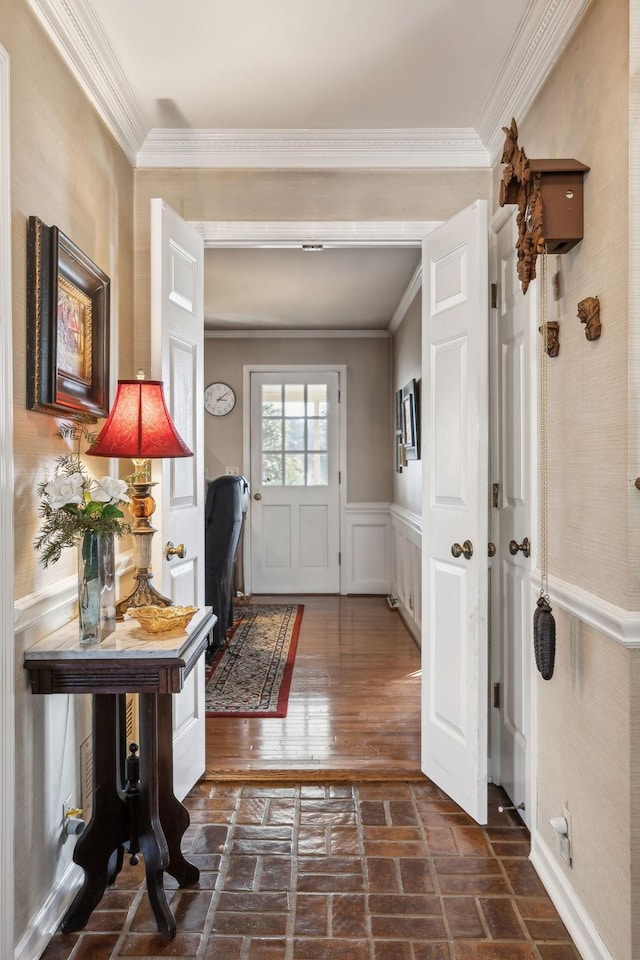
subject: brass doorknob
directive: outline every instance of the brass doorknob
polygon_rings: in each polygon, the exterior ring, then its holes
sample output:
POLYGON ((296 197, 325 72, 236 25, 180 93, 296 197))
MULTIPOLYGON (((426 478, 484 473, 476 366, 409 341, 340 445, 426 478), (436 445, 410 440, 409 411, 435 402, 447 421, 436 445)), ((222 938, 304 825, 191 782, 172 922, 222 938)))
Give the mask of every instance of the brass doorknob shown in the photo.
POLYGON ((174 555, 181 559, 186 557, 187 552, 184 544, 179 544, 178 546, 174 546, 173 542, 169 541, 165 547, 165 557, 170 562, 174 555))
POLYGON ((258 492, 253 494, 254 498, 254 499, 258 501, 262 499, 262 495, 258 492))
POLYGON ((473 553, 473 545, 469 540, 465 540, 463 544, 454 543, 451 548, 451 552, 454 557, 458 558, 462 555, 466 559, 470 559, 473 553))
POLYGON ((496 552, 496 547, 494 543, 489 541, 488 546, 488 556, 491 558, 495 556, 496 552))
POLYGON ((516 540, 510 540, 509 545, 509 551, 512 556, 515 556, 520 550, 527 559, 530 555, 530 544, 528 539, 526 536, 520 545, 516 540))

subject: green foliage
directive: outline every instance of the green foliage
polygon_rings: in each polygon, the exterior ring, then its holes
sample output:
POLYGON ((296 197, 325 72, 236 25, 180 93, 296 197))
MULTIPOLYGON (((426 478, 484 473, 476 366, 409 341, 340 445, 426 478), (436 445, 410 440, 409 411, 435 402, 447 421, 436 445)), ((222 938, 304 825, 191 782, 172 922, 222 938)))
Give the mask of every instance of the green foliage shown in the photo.
POLYGON ((94 500, 92 496, 99 484, 90 477, 80 455, 81 445, 83 441, 89 446, 95 441, 97 435, 90 430, 88 424, 94 422, 81 416, 72 421, 62 423, 54 435, 63 440, 73 440, 77 447, 76 452, 66 453, 56 459, 56 467, 53 476, 47 476, 37 485, 37 493, 41 500, 39 512, 41 519, 40 531, 33 543, 40 556, 40 560, 45 568, 59 560, 63 549, 75 546, 81 541, 85 532, 90 531, 103 536, 114 535, 118 540, 130 532, 130 525, 124 521, 124 514, 118 502, 94 500), (82 478, 80 503, 70 502, 54 507, 51 502, 51 491, 47 492, 47 487, 65 477, 73 478, 77 474, 82 478))

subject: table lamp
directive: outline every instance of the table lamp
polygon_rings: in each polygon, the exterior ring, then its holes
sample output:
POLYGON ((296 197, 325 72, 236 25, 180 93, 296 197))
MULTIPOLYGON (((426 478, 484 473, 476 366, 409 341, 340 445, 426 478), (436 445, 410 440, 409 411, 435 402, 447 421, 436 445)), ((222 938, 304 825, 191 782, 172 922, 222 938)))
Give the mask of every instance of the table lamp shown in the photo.
POLYGON ((179 436, 166 405, 162 381, 144 380, 144 374, 140 371, 136 380, 119 380, 115 401, 108 418, 96 440, 86 452, 92 456, 131 458, 135 466, 129 510, 135 520, 131 529, 133 537, 136 587, 130 595, 116 604, 116 618, 121 620, 127 609, 150 605, 164 607, 173 604, 152 587, 151 555, 152 539, 155 529, 149 522, 156 505, 150 492, 152 485, 150 463, 151 458, 185 457, 194 455, 179 436))

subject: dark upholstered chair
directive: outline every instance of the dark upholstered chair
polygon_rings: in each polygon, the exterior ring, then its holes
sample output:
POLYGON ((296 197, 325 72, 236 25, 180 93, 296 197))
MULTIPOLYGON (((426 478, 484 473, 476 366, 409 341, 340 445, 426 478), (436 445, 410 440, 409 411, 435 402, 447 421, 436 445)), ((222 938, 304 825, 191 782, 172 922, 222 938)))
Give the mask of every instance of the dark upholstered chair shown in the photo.
POLYGON ((234 574, 234 563, 243 522, 243 508, 246 509, 246 481, 240 476, 224 475, 212 481, 208 489, 205 508, 205 604, 212 607, 217 619, 213 632, 213 644, 209 651, 225 642, 228 629, 233 625, 233 603, 235 591, 234 574))

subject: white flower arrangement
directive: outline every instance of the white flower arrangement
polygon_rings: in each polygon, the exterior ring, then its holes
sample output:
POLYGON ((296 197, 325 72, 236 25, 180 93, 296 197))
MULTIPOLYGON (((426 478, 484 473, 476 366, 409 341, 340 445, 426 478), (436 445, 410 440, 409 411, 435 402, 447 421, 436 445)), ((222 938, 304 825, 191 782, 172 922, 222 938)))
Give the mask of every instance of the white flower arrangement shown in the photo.
MULTIPOLYGON (((80 458, 79 451, 75 454, 66 454, 58 458, 55 475, 51 479, 47 478, 38 485, 38 493, 41 498, 40 514, 42 521, 40 532, 35 541, 35 546, 45 567, 57 561, 65 547, 77 545, 88 530, 103 536, 113 535, 119 538, 127 534, 130 530, 119 504, 131 502, 126 481, 106 476, 98 480, 91 478, 80 458)), ((82 438, 91 443, 93 438, 82 421, 61 425, 56 435, 62 438, 71 438, 78 441, 78 449, 82 438)))

